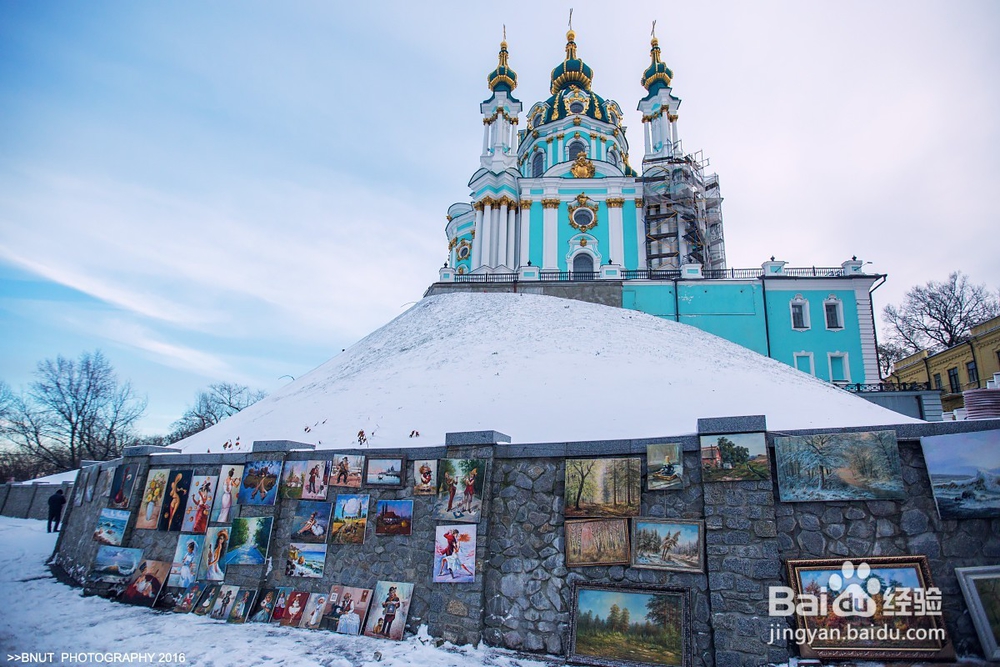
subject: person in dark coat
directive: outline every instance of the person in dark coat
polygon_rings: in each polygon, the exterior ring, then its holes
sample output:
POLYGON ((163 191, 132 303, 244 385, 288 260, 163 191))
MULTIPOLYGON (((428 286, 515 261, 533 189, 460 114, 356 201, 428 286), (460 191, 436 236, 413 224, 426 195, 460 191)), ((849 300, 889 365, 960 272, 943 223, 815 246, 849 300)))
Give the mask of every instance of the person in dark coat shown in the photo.
POLYGON ((62 509, 66 502, 66 499, 63 490, 60 488, 48 498, 48 502, 49 510, 48 515, 47 532, 59 532, 59 525, 61 518, 62 509))

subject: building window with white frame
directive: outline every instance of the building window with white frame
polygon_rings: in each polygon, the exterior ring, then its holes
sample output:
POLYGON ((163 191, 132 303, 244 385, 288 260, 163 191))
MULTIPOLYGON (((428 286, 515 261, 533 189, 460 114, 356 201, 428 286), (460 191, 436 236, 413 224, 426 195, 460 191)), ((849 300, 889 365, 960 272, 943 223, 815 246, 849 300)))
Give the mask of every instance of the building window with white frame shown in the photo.
POLYGON ((800 371, 811 375, 815 375, 814 360, 812 352, 802 351, 793 354, 793 366, 800 371))
POLYGON ((795 330, 808 330, 810 327, 808 301, 803 298, 801 294, 797 294, 790 302, 790 308, 792 327, 795 330))
POLYGON ((843 307, 841 300, 834 295, 830 295, 824 302, 824 311, 826 326, 827 330, 841 330, 844 328, 843 307))
POLYGON ((574 140, 568 145, 567 156, 568 160, 575 160, 581 152, 586 158, 587 154, 587 146, 582 140, 574 140))
POLYGON ((835 352, 828 354, 830 381, 837 384, 845 384, 850 383, 850 377, 847 353, 835 352))

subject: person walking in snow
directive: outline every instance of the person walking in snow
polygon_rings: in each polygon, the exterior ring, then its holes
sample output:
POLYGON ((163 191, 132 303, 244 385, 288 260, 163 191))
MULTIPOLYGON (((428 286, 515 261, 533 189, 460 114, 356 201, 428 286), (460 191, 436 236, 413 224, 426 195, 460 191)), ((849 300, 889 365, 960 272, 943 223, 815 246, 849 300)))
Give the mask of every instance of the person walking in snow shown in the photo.
POLYGON ((62 509, 66 502, 66 499, 63 490, 60 488, 48 498, 48 502, 49 510, 48 515, 47 532, 59 532, 59 525, 61 518, 62 509))

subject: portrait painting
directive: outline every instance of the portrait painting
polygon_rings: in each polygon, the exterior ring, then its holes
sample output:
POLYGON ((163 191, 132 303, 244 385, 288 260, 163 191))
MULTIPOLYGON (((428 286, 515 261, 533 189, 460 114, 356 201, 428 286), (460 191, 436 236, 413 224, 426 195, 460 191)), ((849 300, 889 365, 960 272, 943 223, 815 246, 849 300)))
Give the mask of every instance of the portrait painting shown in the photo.
POLYGON ((104 508, 99 515, 93 536, 94 540, 104 545, 121 546, 123 539, 130 515, 129 511, 104 508))
POLYGON ((328 593, 319 592, 321 593, 311 593, 308 598, 298 627, 315 630, 320 628, 326 608, 328 599, 328 593))
POLYGON ((693 664, 689 638, 693 635, 690 607, 687 591, 652 586, 637 588, 575 583, 573 593, 569 657, 571 662, 591 665, 612 666, 659 666, 686 667, 693 664))
POLYGON ((1000 518, 1000 429, 967 433, 921 437, 921 445, 940 519, 1000 518))
POLYGON ((241 624, 246 621, 256 594, 256 589, 246 588, 242 588, 237 592, 236 600, 231 609, 227 617, 227 623, 241 624))
POLYGON ((286 556, 285 572, 286 576, 319 578, 323 576, 327 551, 327 545, 301 542, 292 542, 287 549, 286 556))
POLYGON ((125 603, 142 606, 153 607, 165 585, 171 566, 169 562, 146 559, 142 561, 130 580, 125 590, 121 593, 119 600, 125 603))
POLYGON ((287 608, 289 599, 295 590, 291 587, 277 587, 275 590, 275 596, 273 610, 272 608, 270 623, 280 623, 284 618, 287 608))
POLYGON ((157 529, 160 518, 160 512, 163 502, 170 470, 165 468, 151 468, 147 475, 146 484, 143 491, 135 527, 139 529, 157 529))
POLYGON ((771 476, 767 450, 765 432, 718 435, 704 435, 700 436, 703 482, 721 482, 769 480, 771 476))
POLYGON ((217 526, 208 528, 203 542, 202 557, 200 561, 197 578, 213 581, 223 581, 225 574, 225 557, 228 551, 231 529, 227 526, 217 526))
POLYGON ((189 586, 177 602, 173 609, 174 613, 188 613, 192 611, 207 587, 211 585, 208 581, 196 581, 189 586))
POLYGON ((168 586, 188 588, 197 580, 198 568, 202 558, 202 549, 205 536, 197 534, 180 534, 176 548, 168 580, 168 586))
POLYGON ((331 465, 329 461, 315 460, 305 461, 285 461, 280 490, 282 498, 288 499, 325 500, 327 491, 327 481, 331 465))
POLYGON ((241 486, 244 469, 244 465, 223 465, 220 473, 217 492, 214 499, 211 517, 211 522, 215 523, 230 524, 234 515, 233 509, 238 503, 238 494, 241 486))
POLYGON ((246 620, 247 623, 269 623, 273 614, 278 594, 278 588, 265 588, 260 591, 252 605, 246 620))
POLYGON ((331 466, 328 481, 329 486, 353 488, 360 488, 363 480, 365 461, 365 456, 359 455, 335 454, 331 466))
POLYGON ((235 585, 221 585, 219 591, 211 610, 208 615, 212 619, 225 621, 230 613, 236 602, 240 587, 235 585))
POLYGON ((360 635, 371 602, 373 590, 339 585, 333 585, 329 594, 322 628, 348 635, 360 635))
POLYGON ((282 461, 251 461, 245 464, 240 488, 238 492, 238 502, 242 505, 272 506, 276 502, 282 465, 282 461))
POLYGON ((413 583, 378 581, 375 589, 364 632, 365 636, 396 640, 401 640, 404 634, 406 619, 409 611, 413 588, 413 583))
POLYGON ((815 434, 806 436, 775 437, 775 457, 780 499, 784 502, 827 501, 841 500, 854 501, 905 498, 905 492, 895 431, 878 431, 872 432, 815 434))
POLYGON ((211 612, 214 607, 215 601, 222 587, 222 584, 215 584, 209 583, 205 588, 194 608, 193 613, 200 616, 206 616, 211 612))
POLYGON ((683 488, 683 451, 680 443, 658 443, 647 445, 647 483, 646 487, 648 491, 674 490, 683 488))
POLYGON ((641 459, 636 457, 623 458, 603 458, 567 459, 565 463, 565 517, 598 517, 619 518, 639 515, 641 498, 641 459))
POLYGON ((161 506, 158 530, 179 532, 183 521, 185 509, 189 498, 193 472, 189 470, 181 470, 171 469, 168 475, 168 480, 163 502, 161 506))
POLYGON ((579 567, 583 566, 629 564, 629 554, 628 519, 592 519, 590 520, 569 520, 565 521, 566 567, 579 567))
POLYGON ((332 504, 327 502, 309 501, 304 500, 297 503, 295 512, 291 524, 291 539, 303 542, 325 543, 328 535, 332 508, 332 504))
POLYGON ((983 651, 984 657, 991 661, 1000 661, 1000 565, 954 568, 983 651))
POLYGON ((218 475, 196 475, 192 477, 190 494, 181 527, 182 532, 200 533, 204 534, 208 527, 210 515, 217 487, 218 475))
POLYGON ((109 507, 116 509, 126 509, 128 508, 137 473, 139 468, 138 464, 129 464, 127 465, 120 465, 116 468, 110 491, 109 507))
POLYGON ((225 557, 225 565, 260 565, 265 563, 273 521, 273 517, 254 517, 250 518, 235 518, 232 524, 227 553, 225 557))
POLYGON ((405 478, 405 458, 401 457, 383 458, 374 458, 368 457, 365 482, 369 486, 392 488, 399 488, 403 486, 405 478))
POLYGON ((476 561, 477 525, 463 524, 461 525, 440 525, 436 527, 433 575, 433 582, 438 583, 469 583, 475 581, 476 561))
POLYGON ((379 500, 376 504, 375 527, 375 534, 384 536, 393 535, 410 535, 412 528, 413 500, 379 500))
POLYGON ((413 465, 414 473, 414 478, 413 495, 435 495, 437 492, 437 460, 415 460, 413 465))
POLYGON ((106 545, 100 545, 98 549, 90 573, 90 581, 97 583, 122 584, 134 575, 143 559, 143 549, 106 545))
POLYGON ((365 539, 370 496, 366 494, 339 494, 336 500, 331 531, 331 544, 363 544, 365 539))
POLYGON ((687 521, 671 519, 657 519, 639 517, 632 519, 632 567, 695 572, 702 572, 704 568, 704 524, 700 521, 687 521))
POLYGON ((286 605, 280 619, 280 625, 285 626, 297 627, 301 621, 310 593, 306 591, 294 591, 288 595, 286 605))
POLYGON ((437 497, 433 516, 437 519, 447 520, 451 522, 477 523, 481 520, 483 505, 483 494, 485 486, 487 463, 486 459, 439 459, 438 464, 437 497))

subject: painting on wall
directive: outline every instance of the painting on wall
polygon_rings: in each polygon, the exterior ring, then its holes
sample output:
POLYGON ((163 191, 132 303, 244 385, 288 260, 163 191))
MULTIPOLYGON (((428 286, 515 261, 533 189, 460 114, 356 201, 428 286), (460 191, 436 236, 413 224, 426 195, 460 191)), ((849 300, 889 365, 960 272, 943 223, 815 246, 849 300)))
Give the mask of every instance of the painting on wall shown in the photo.
POLYGON ((285 571, 286 576, 319 578, 323 576, 328 545, 299 542, 292 542, 287 549, 285 571))
POLYGON ((238 503, 238 495, 244 471, 244 465, 222 465, 217 491, 213 505, 211 517, 211 522, 229 524, 233 517, 233 509, 238 503))
POLYGON ((203 544, 203 551, 198 570, 198 578, 214 581, 220 581, 224 580, 225 559, 228 549, 231 529, 227 526, 220 526, 216 527, 210 527, 206 533, 203 544))
POLYGON ((462 525, 440 525, 436 527, 435 547, 433 569, 433 582, 438 583, 469 583, 475 581, 476 558, 476 536, 477 526, 466 524, 462 525))
POLYGON ((705 483, 715 482, 754 481, 767 480, 771 478, 765 435, 763 432, 719 435, 701 435, 702 478, 705 483))
POLYGON ((105 508, 101 510, 93 536, 94 540, 104 545, 119 546, 121 545, 130 515, 128 511, 105 508))
POLYGON ((362 483, 365 461, 365 456, 361 455, 349 455, 339 454, 334 456, 327 485, 332 486, 354 488, 360 488, 362 483))
POLYGON ((168 586, 188 588, 196 581, 198 569, 202 556, 202 550, 204 535, 192 534, 180 534, 176 548, 168 580, 168 586))
POLYGON ((605 458, 567 459, 565 463, 565 517, 621 517, 638 516, 640 511, 641 485, 641 458, 631 457, 627 458, 605 458))
POLYGON ((288 597, 285 609, 280 619, 280 625, 287 626, 296 627, 301 621, 310 593, 305 591, 294 591, 288 597))
POLYGON ((578 583, 574 584, 569 657, 572 662, 592 665, 611 666, 640 666, 651 665, 685 667, 691 664, 692 659, 689 639, 693 634, 688 595, 682 590, 654 587, 632 588, 578 583))
POLYGON ((290 499, 325 500, 327 491, 327 480, 330 472, 331 462, 320 460, 309 460, 305 461, 285 461, 280 490, 282 498, 290 499))
POLYGON ((373 596, 373 600, 364 631, 365 636, 397 640, 402 640, 413 590, 413 583, 378 581, 373 596))
POLYGON ((207 587, 211 585, 209 582, 201 581, 194 581, 185 591, 174 607, 172 611, 176 613, 188 613, 192 611, 207 587))
POLYGON ((86 502, 92 502, 94 498, 100 473, 100 471, 96 469, 91 471, 88 477, 88 482, 86 487, 85 498, 86 502))
POLYGON ((483 459, 440 459, 438 465, 437 498, 433 516, 436 518, 469 523, 478 523, 481 519, 483 504, 483 493, 485 486, 487 460, 483 459))
POLYGON ((293 587, 276 587, 274 607, 272 611, 270 623, 280 623, 284 618, 287 608, 288 602, 294 591, 293 587))
POLYGON ((224 561, 224 565, 260 565, 266 561, 269 540, 273 522, 273 517, 255 517, 251 518, 234 518, 229 537, 229 545, 224 561))
POLYGON ((412 530, 413 500, 381 500, 376 503, 375 526, 375 534, 383 536, 394 535, 410 535, 412 530))
POLYGON ((363 544, 365 539, 370 496, 366 494, 339 494, 336 501, 331 531, 331 544, 363 544))
POLYGON ((632 566, 640 568, 700 572, 704 570, 704 524, 700 521, 686 521, 670 519, 652 519, 643 517, 632 519, 632 566))
POLYGON ((599 519, 597 520, 571 520, 565 522, 566 544, 566 567, 625 564, 629 563, 628 519, 599 519))
POLYGON ((336 632, 349 635, 359 635, 364 624, 372 597, 373 589, 358 588, 338 585, 334 585, 330 592, 323 624, 323 628, 336 632))
POLYGON ((192 611, 195 615, 206 616, 211 612, 222 586, 221 584, 209 584, 205 589, 192 611))
POLYGON ((673 490, 682 488, 684 484, 683 475, 683 451, 680 443, 658 443, 647 445, 647 483, 646 487, 648 491, 673 490))
POLYGON ((148 473, 145 487, 143 492, 135 527, 139 529, 157 529, 169 473, 169 469, 163 468, 151 468, 148 473))
POLYGON ((324 613, 326 609, 328 598, 328 593, 311 593, 308 598, 298 627, 315 630, 320 628, 324 613))
POLYGON ((164 588, 171 566, 170 562, 151 560, 147 559, 142 561, 130 580, 128 585, 119 598, 120 601, 130 604, 152 607, 164 588))
POLYGON ((82 470, 78 474, 74 485, 73 500, 74 506, 81 506, 83 502, 88 479, 90 473, 82 470))
POLYGON ((192 477, 191 494, 187 504, 181 528, 181 532, 205 533, 208 527, 209 519, 217 485, 218 476, 207 476, 197 475, 192 477))
POLYGON ((299 501, 296 506, 296 510, 291 523, 291 539, 303 542, 322 543, 326 541, 329 529, 332 507, 332 503, 313 501, 299 501))
POLYGON ((956 568, 955 571, 976 630, 985 658, 992 661, 1000 661, 1000 565, 956 568))
POLYGON ((804 640, 798 644, 803 657, 830 659, 892 660, 897 659, 921 660, 935 658, 948 642, 941 616, 926 613, 930 608, 920 608, 916 600, 927 600, 926 593, 933 585, 926 555, 887 557, 866 557, 860 564, 844 559, 787 560, 789 580, 796 595, 813 595, 821 609, 831 610, 827 615, 797 615, 797 627, 803 630, 804 640), (841 631, 846 617, 832 612, 837 604, 847 609, 854 632, 850 635, 841 631), (883 636, 878 631, 885 627, 899 630, 883 636))
POLYGON ((775 438, 775 455, 780 499, 784 502, 814 501, 900 499, 905 497, 905 493, 895 431, 818 434, 775 438))
POLYGON ((240 587, 235 585, 222 585, 216 598, 211 611, 208 617, 218 620, 225 620, 231 611, 236 601, 240 587))
POLYGON ((1000 518, 1000 430, 989 430, 969 433, 921 437, 921 443, 940 519, 1000 518))
POLYGON ((282 461, 250 461, 244 467, 243 476, 238 494, 238 503, 244 505, 271 506, 275 504, 278 493, 279 482, 282 465, 282 461))
POLYGON ((416 460, 413 465, 414 471, 414 482, 413 491, 414 495, 435 495, 437 491, 437 460, 416 460))
POLYGON ((246 621, 253 602, 254 597, 256 594, 256 589, 241 588, 238 593, 235 601, 227 617, 227 623, 243 624, 246 621))
POLYGON ((261 590, 251 607, 246 620, 247 623, 270 623, 278 592, 278 588, 266 588, 261 590))
POLYGON ((143 549, 106 545, 100 545, 90 572, 90 581, 95 582, 117 584, 123 583, 135 573, 143 559, 143 549))
POLYGON ((160 517, 158 525, 159 530, 176 532, 180 531, 184 516, 185 507, 188 500, 193 472, 192 470, 178 470, 172 469, 168 474, 168 480, 163 503, 160 510, 160 517))
POLYGON ((127 509, 129 504, 136 477, 138 470, 138 464, 129 464, 127 465, 119 465, 115 471, 110 492, 109 507, 116 509, 127 509))
POLYGON ((405 458, 401 457, 383 458, 373 458, 369 457, 367 463, 365 483, 370 486, 389 488, 399 488, 403 486, 405 481, 405 458))
POLYGON ((106 468, 101 470, 96 492, 96 497, 103 500, 110 498, 110 490, 116 468, 106 468))

